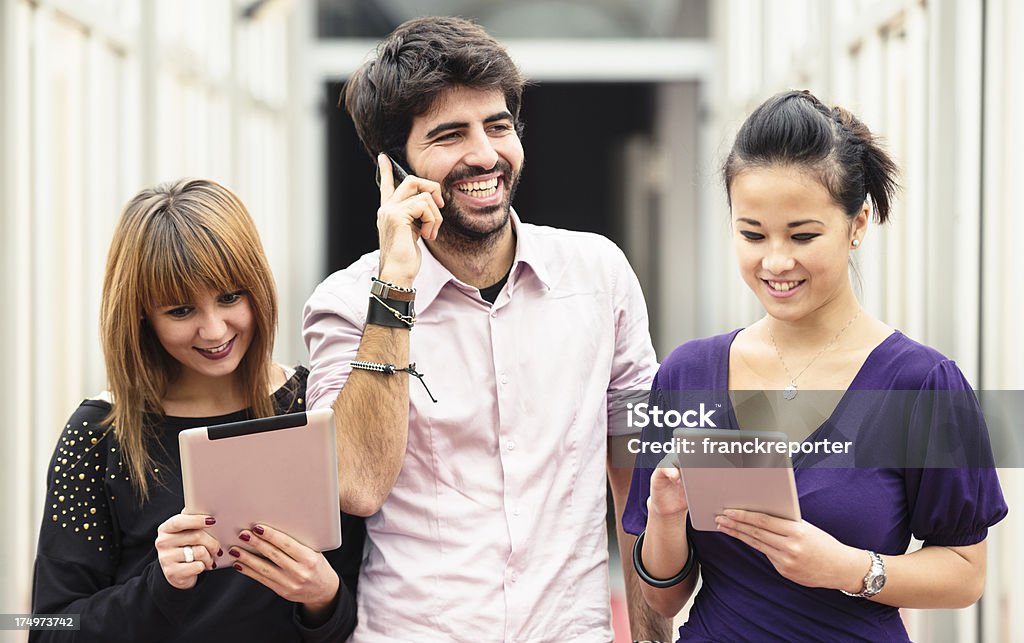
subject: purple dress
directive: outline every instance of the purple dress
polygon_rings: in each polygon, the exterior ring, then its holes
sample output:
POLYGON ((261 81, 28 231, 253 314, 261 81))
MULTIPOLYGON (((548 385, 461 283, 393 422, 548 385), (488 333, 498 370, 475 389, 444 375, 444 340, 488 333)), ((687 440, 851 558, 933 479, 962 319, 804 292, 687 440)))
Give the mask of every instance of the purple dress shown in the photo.
MULTIPOLYGON (((799 454, 794 457, 794 471, 802 517, 847 545, 888 555, 904 554, 912 535, 929 545, 967 546, 986 538, 988 528, 1008 513, 993 467, 950 468, 844 467, 820 468, 805 465, 799 454)), ((842 594, 837 590, 805 587, 783 578, 763 554, 725 534, 694 530, 688 521, 687 530, 692 540, 703 581, 686 623, 680 629, 680 641, 909 640, 897 608, 842 594)), ((952 360, 896 331, 873 350, 851 384, 849 391, 970 391, 969 384, 952 360)), ((729 351, 737 332, 690 341, 677 348, 663 363, 651 388, 656 391, 716 391, 727 411, 726 429, 739 427, 727 395, 729 351)), ((807 439, 842 439, 856 434, 858 440, 886 440, 893 431, 892 423, 866 421, 869 415, 886 409, 861 409, 848 392, 831 417, 807 439)), ((646 526, 651 468, 636 467, 622 521, 625 531, 638 535, 646 526)), ((960 434, 982 434, 974 443, 989 448, 983 420, 975 399, 973 418, 959 418, 960 434)), ((929 413, 928 420, 948 430, 950 417, 929 413)))

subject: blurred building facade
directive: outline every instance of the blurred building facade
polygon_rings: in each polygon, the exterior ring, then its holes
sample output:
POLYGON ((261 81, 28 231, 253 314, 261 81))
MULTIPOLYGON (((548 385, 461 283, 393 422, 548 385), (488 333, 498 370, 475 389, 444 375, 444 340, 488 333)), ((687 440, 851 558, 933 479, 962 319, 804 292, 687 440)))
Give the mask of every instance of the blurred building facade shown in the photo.
MULTIPOLYGON (((1024 340, 1016 330, 1024 305, 1016 286, 1024 273, 1024 253, 1015 250, 1024 225, 1014 210, 1014 189, 1024 175, 1024 125, 1012 108, 1024 103, 1024 47, 1011 36, 1024 30, 1024 7, 1013 0, 907 0, 831 2, 824 0, 524 0, 514 3, 460 0, 0 0, 0 188, 4 308, 0 312, 0 353, 10 361, 0 380, 12 400, 0 438, 0 513, 8 522, 0 534, 0 612, 27 612, 36 533, 43 506, 45 468, 65 418, 80 400, 105 388, 97 328, 100 288, 109 237, 123 204, 142 186, 187 175, 215 178, 236 190, 254 213, 283 297, 277 358, 290 363, 306 361, 299 331, 301 305, 323 275, 374 247, 373 169, 336 104, 338 87, 395 25, 415 15, 447 14, 474 17, 505 43, 532 83, 525 100, 527 171, 516 204, 528 221, 601 231, 624 247, 645 287, 659 356, 687 339, 748 324, 759 315, 757 304, 735 272, 724 196, 718 170, 737 127, 749 110, 778 90, 808 87, 826 102, 846 105, 886 138, 905 174, 892 225, 871 231, 857 258, 863 300, 871 313, 953 357, 978 389, 1024 389, 1024 340)), ((1014 544, 1024 532, 1024 521, 1014 509, 1024 501, 1024 475, 1008 469, 1001 472, 1012 514, 989 536, 989 584, 982 604, 969 610, 906 612, 915 641, 1023 640, 1024 591, 1012 581, 1024 561, 1014 544)))

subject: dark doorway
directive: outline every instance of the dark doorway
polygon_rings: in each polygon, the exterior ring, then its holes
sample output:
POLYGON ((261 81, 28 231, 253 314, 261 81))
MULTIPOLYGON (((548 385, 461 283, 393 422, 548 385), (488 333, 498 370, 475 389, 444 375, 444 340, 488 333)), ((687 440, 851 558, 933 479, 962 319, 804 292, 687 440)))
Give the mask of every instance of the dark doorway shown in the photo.
MULTIPOLYGON (((521 116, 525 124, 525 172, 513 205, 524 221, 536 224, 601 233, 622 246, 623 144, 637 135, 651 137, 653 128, 655 85, 644 83, 546 83, 531 86, 526 90, 521 116)), ((342 83, 326 84, 327 147, 328 267, 330 272, 345 267, 377 246, 375 214, 379 203, 372 162, 360 144, 348 114, 336 107, 342 83)))

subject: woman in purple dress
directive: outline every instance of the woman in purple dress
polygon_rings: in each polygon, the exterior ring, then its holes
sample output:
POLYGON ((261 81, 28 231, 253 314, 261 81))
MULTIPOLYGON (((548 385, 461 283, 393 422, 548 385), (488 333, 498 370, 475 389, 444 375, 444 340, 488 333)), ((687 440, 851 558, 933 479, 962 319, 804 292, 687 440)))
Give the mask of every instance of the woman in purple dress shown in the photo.
POLYGON ((682 344, 661 366, 651 396, 691 390, 718 397, 724 411, 718 428, 756 428, 737 400, 740 391, 783 391, 769 404, 779 417, 808 390, 837 392, 821 416, 793 440, 854 442, 854 454, 832 461, 800 453, 793 460, 802 518, 798 522, 751 511, 727 510, 716 519, 718 531, 695 531, 687 518, 687 499, 676 466, 637 467, 623 520, 626 531, 640 536, 634 557, 647 601, 664 616, 675 616, 693 594, 698 576, 703 582, 680 634, 681 640, 908 640, 897 608, 960 608, 976 602, 984 589, 987 529, 1006 515, 981 412, 968 382, 952 361, 867 314, 856 298, 848 272, 848 259, 863 243, 871 214, 879 224, 888 219, 897 168, 864 124, 842 108, 829 109, 808 92, 788 92, 768 99, 744 122, 724 167, 738 268, 767 314, 747 328, 682 344), (969 454, 971 467, 960 461, 933 466, 934 451, 947 454, 953 438, 959 455, 969 454), (920 549, 906 554, 912 535, 925 543, 920 549))

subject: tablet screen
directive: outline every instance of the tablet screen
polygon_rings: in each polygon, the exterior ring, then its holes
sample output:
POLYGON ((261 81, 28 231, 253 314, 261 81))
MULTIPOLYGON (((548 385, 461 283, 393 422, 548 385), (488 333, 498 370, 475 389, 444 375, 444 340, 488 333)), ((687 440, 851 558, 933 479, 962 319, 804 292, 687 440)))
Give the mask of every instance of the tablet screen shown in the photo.
POLYGON ((677 454, 689 508, 689 517, 695 529, 716 531, 715 517, 727 509, 740 509, 756 511, 792 520, 800 520, 799 505, 789 452, 789 442, 784 433, 710 429, 687 429, 675 430, 674 438, 681 443, 677 454))

